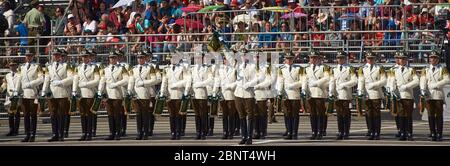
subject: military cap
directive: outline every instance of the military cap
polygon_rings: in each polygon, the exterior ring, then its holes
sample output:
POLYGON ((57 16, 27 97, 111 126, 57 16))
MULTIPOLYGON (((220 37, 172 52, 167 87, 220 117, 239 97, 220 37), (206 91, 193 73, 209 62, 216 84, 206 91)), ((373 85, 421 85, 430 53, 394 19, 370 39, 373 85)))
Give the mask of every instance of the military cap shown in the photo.
POLYGON ((434 50, 430 52, 429 56, 430 58, 433 57, 439 58, 440 56, 437 50, 434 50))
POLYGON ((138 59, 139 58, 141 57, 145 57, 148 55, 142 51, 138 51, 136 55, 138 59))
POLYGON ((365 52, 365 56, 368 58, 376 58, 376 54, 374 53, 370 50, 369 50, 365 52))
POLYGON ((115 51, 110 51, 109 54, 108 58, 109 57, 110 58, 117 57, 118 56, 115 51))
POLYGON ((27 49, 25 52, 25 56, 31 55, 34 56, 35 54, 31 52, 31 51, 27 49))
POLYGON ((337 52, 337 54, 336 58, 343 58, 347 57, 347 53, 344 51, 341 50, 337 52))
POLYGON ((400 50, 396 52, 394 56, 394 58, 407 58, 406 53, 403 51, 400 50))
POLYGON ((290 59, 295 58, 295 54, 291 51, 287 51, 289 52, 286 52, 284 58, 286 59, 290 59))
POLYGON ((316 57, 320 56, 320 52, 315 50, 312 50, 311 52, 310 50, 309 57, 316 57))

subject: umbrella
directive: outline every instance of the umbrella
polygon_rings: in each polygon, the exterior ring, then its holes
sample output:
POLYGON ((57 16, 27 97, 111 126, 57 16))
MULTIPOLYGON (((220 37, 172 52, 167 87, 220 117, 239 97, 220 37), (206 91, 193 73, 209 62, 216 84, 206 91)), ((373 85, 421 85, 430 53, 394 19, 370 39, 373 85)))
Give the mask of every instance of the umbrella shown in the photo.
POLYGON ((189 19, 177 19, 175 22, 175 24, 182 26, 186 25, 186 28, 199 29, 205 28, 204 27, 204 25, 199 21, 197 21, 189 19))
POLYGON ((338 18, 338 20, 363 20, 363 18, 357 14, 352 13, 349 13, 345 14, 338 18))
POLYGON ((263 10, 275 12, 289 12, 289 9, 288 9, 284 7, 281 7, 278 6, 274 7, 265 7, 261 9, 263 10))
POLYGON ((136 0, 120 0, 111 8, 117 8, 118 7, 125 6, 135 1, 136 0))
POLYGON ((191 5, 193 6, 189 6, 181 8, 181 10, 187 13, 193 12, 197 12, 198 10, 203 9, 199 6, 191 5))
POLYGON ((282 16, 280 17, 283 19, 289 19, 293 17, 294 18, 306 17, 307 15, 303 13, 297 12, 292 12, 294 13, 289 13, 285 14, 282 16))
POLYGON ((251 15, 245 14, 240 14, 242 15, 238 15, 234 17, 232 22, 234 23, 232 24, 236 24, 240 22, 248 23, 251 22, 257 22, 257 20, 253 17, 249 16, 251 15))
POLYGON ((213 11, 218 9, 224 7, 224 5, 210 5, 212 6, 208 6, 198 11, 200 13, 205 13, 209 11, 213 11))

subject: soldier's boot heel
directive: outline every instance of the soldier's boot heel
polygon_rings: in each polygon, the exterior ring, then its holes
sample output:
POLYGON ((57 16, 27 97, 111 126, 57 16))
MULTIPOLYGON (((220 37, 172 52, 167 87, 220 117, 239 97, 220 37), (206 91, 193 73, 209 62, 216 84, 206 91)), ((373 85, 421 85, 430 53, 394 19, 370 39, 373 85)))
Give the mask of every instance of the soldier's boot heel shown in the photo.
POLYGON ((30 138, 30 134, 28 132, 26 136, 23 140, 20 141, 23 142, 29 142, 30 138))
POLYGON ((35 142, 35 134, 32 134, 29 140, 27 141, 30 142, 35 142))

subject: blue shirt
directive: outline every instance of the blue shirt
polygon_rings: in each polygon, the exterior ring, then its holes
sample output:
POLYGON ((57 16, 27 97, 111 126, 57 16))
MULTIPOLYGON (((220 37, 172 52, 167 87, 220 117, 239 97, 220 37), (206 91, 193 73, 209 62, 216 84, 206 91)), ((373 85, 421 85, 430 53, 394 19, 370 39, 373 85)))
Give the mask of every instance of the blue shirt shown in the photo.
MULTIPOLYGON (((28 37, 28 31, 24 23, 19 23, 16 28, 16 30, 15 28, 16 32, 18 32, 20 37, 28 37)), ((20 45, 28 45, 28 40, 27 38, 24 38, 20 39, 20 45)))

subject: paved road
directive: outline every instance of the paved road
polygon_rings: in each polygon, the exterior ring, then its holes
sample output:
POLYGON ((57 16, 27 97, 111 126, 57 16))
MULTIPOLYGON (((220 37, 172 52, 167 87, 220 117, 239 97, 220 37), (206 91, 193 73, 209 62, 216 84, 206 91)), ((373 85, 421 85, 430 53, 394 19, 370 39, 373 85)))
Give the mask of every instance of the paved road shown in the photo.
MULTIPOLYGON (((85 145, 108 146, 177 146, 181 145, 202 146, 237 146, 240 138, 237 136, 232 140, 222 140, 221 135, 222 127, 220 118, 216 119, 214 136, 209 137, 205 140, 194 140, 194 133, 195 129, 193 117, 188 117, 186 135, 180 140, 169 140, 169 128, 168 117, 159 117, 155 125, 154 136, 147 140, 134 140, 136 133, 135 129, 136 125, 134 119, 129 119, 128 124, 127 137, 123 137, 120 141, 108 141, 102 140, 109 134, 106 118, 99 118, 97 137, 92 141, 76 141, 81 135, 80 131, 81 127, 79 122, 79 118, 72 118, 69 138, 66 138, 64 142, 50 142, 45 141, 51 136, 51 128, 50 124, 38 123, 38 134, 35 143, 25 143, 19 142, 23 137, 23 123, 20 129, 21 135, 13 137, 6 137, 5 135, 8 131, 7 120, 0 120, 0 146, 27 146, 31 145, 44 146, 76 146, 85 145)), ((268 137, 264 140, 254 140, 254 145, 267 146, 320 146, 324 145, 329 146, 375 146, 379 145, 390 146, 438 146, 443 145, 450 146, 450 122, 446 122, 444 128, 444 142, 432 142, 428 140, 427 135, 429 133, 427 121, 414 121, 414 127, 415 141, 397 141, 394 136, 396 132, 395 122, 392 120, 382 120, 382 131, 381 140, 366 140, 364 136, 366 129, 365 121, 363 117, 352 117, 351 139, 347 140, 334 140, 336 131, 337 133, 336 117, 329 117, 328 134, 323 140, 309 140, 310 132, 310 125, 308 117, 301 117, 300 123, 299 136, 299 140, 284 140, 281 135, 284 131, 284 124, 282 116, 278 116, 278 123, 269 124, 268 129, 268 137)))

